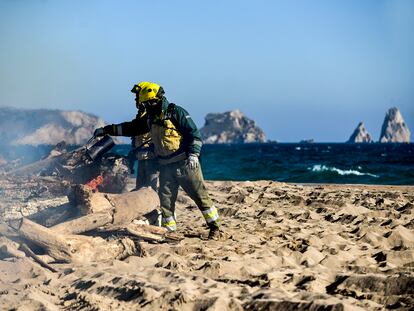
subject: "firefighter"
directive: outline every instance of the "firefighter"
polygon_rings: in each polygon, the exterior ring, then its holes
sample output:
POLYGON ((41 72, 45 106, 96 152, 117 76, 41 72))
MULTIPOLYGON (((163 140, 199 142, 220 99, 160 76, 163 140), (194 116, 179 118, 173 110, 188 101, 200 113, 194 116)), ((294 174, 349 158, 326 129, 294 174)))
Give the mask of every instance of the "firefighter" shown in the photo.
POLYGON ((135 136, 150 132, 154 146, 154 152, 159 164, 159 187, 158 191, 160 199, 162 215, 162 226, 171 231, 175 231, 177 227, 175 213, 175 206, 179 185, 193 199, 200 210, 209 228, 209 239, 218 239, 222 236, 219 227, 219 214, 210 197, 205 185, 199 159, 202 143, 200 133, 187 111, 181 107, 169 102, 164 95, 164 90, 160 85, 150 82, 141 82, 133 87, 132 92, 136 95, 137 108, 142 104, 148 114, 147 118, 136 118, 129 122, 109 125, 95 130, 94 135, 101 136, 106 134, 116 136, 135 136))

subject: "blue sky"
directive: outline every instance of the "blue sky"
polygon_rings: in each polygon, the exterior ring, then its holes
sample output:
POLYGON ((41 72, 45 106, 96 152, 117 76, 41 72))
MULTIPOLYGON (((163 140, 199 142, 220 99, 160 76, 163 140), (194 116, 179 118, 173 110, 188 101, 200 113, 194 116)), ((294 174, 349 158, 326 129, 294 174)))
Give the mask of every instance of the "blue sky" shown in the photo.
POLYGON ((74 0, 70 1, 24 0, 0 0, 0 105, 33 108, 45 108, 86 111, 100 116, 110 123, 116 123, 132 119, 135 114, 134 98, 130 90, 133 84, 143 80, 154 81, 164 86, 168 99, 186 108, 200 127, 204 124, 204 116, 210 112, 223 112, 237 108, 256 121, 270 139, 286 142, 293 142, 310 138, 323 142, 346 141, 360 120, 364 121, 369 132, 378 140, 380 129, 387 109, 393 106, 399 107, 408 125, 414 133, 414 0, 388 0, 240 1, 123 1, 74 0))

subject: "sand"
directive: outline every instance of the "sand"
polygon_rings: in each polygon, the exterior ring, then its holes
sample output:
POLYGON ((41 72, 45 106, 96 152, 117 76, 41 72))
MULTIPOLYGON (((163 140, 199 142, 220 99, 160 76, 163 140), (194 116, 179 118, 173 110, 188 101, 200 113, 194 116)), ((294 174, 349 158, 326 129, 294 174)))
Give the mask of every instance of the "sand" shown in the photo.
POLYGON ((248 182, 210 181, 207 185, 221 214, 222 223, 227 239, 222 241, 206 241, 208 231, 196 206, 182 191, 179 195, 177 205, 178 233, 184 238, 178 243, 142 243, 146 254, 141 257, 133 256, 121 261, 117 260, 103 263, 86 262, 81 265, 65 264, 51 264, 58 272, 54 273, 41 267, 30 258, 3 258, 0 262, 0 309, 33 310, 282 310, 371 310, 394 309, 407 310, 414 308, 414 186, 320 185, 298 185, 266 181, 248 182))

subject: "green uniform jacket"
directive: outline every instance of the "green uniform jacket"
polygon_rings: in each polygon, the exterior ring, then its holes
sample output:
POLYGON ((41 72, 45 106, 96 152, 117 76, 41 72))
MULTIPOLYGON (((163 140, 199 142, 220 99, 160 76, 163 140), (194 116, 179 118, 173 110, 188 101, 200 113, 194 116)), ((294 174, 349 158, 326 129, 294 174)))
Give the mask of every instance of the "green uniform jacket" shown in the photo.
POLYGON ((155 115, 150 113, 147 118, 138 117, 131 121, 118 124, 109 125, 104 127, 105 134, 116 136, 128 136, 130 137, 144 134, 150 132, 152 137, 156 156, 166 164, 171 160, 171 162, 185 158, 190 154, 194 154, 199 155, 202 147, 202 141, 200 133, 197 127, 187 111, 181 107, 174 104, 170 104, 164 96, 162 102, 161 111, 155 115))

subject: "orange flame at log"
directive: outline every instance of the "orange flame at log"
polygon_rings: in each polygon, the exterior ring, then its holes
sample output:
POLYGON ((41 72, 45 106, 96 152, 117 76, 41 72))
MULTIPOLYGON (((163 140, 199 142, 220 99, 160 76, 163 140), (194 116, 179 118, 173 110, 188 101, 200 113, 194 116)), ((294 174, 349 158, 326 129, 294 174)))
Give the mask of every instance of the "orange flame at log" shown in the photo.
POLYGON ((102 175, 98 175, 98 176, 85 184, 88 187, 94 192, 99 192, 98 187, 104 183, 104 177, 102 175))

